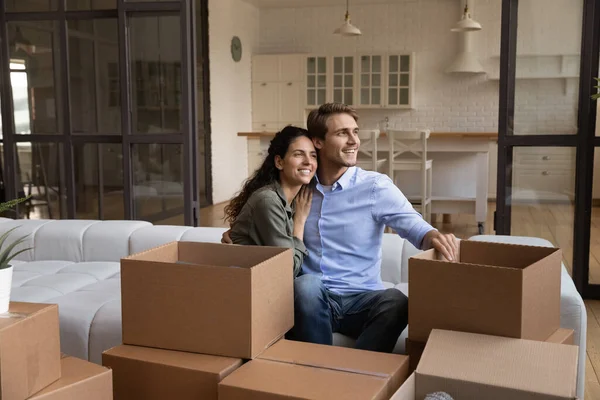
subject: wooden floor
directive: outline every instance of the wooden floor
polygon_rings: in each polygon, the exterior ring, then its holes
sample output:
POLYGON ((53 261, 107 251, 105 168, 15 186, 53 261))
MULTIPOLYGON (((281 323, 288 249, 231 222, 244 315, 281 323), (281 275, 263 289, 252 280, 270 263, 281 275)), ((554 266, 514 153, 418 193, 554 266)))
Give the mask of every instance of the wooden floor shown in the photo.
MULTIPOLYGON (((562 249, 565 265, 571 273, 573 241, 573 206, 566 204, 526 204, 512 206, 512 235, 543 237, 562 249)), ((600 301, 592 300, 586 300, 588 321, 585 400, 600 400, 600 301)), ((454 233, 458 238, 467 238, 478 234, 476 222, 473 215, 453 215, 450 222, 444 223, 444 219, 440 214, 432 224, 441 231, 454 233)), ((594 207, 592 215, 591 250, 590 259, 590 281, 594 283, 600 283, 600 207, 594 207)), ((223 210, 226 202, 201 209, 200 218, 201 226, 227 226, 223 220, 223 210)), ((492 220, 495 203, 491 202, 489 206, 488 220, 485 227, 486 234, 494 234, 492 220)))

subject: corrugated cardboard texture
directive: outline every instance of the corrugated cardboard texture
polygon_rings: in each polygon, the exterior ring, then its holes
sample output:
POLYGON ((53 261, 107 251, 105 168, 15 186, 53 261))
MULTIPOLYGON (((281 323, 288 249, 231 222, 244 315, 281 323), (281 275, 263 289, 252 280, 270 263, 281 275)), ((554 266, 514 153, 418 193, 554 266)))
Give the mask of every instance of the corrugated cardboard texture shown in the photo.
POLYGON ((115 400, 135 400, 139 399, 154 400, 174 399, 183 400, 217 400, 217 385, 225 377, 243 364, 241 359, 230 358, 142 347, 122 345, 103 352, 102 364, 112 369, 113 377, 113 391, 115 400))
POLYGON ((574 343, 574 329, 569 329, 559 328, 556 332, 546 339, 546 342, 573 345, 574 343))
POLYGON ((409 339, 425 343, 432 328, 453 330, 543 341, 560 326, 560 283, 561 249, 469 241, 464 239, 460 244, 460 262, 449 262, 438 260, 438 254, 433 249, 409 258, 409 288, 411 300, 409 304, 409 339))
POLYGON ((61 358, 62 377, 57 381, 34 395, 30 400, 112 400, 112 371, 96 364, 72 357, 61 358))
POLYGON ((219 385, 219 400, 259 400, 293 399, 322 400, 341 399, 350 400, 387 399, 386 379, 373 376, 305 366, 259 359, 255 359, 245 364, 223 380, 219 385))
POLYGON ((60 354, 60 340, 58 306, 54 304, 39 304, 33 303, 11 302, 8 313, 0 314, 0 400, 21 400, 30 396, 59 379, 61 375, 60 354))
MULTIPOLYGON (((405 342, 406 352, 410 360, 409 373, 412 373, 417 367, 426 345, 426 343, 413 341, 407 338, 405 342)), ((570 329, 559 328, 549 337, 544 341, 551 343, 566 344, 573 345, 574 335, 574 330, 570 329)))
POLYGON ((481 398, 493 400, 556 399, 575 399, 578 351, 577 346, 458 332, 433 330, 416 371, 416 398, 423 398, 426 394, 438 391, 445 391, 455 398, 481 398))
POLYGON ((415 379, 415 375, 411 374, 405 382, 399 389, 389 400, 415 400, 416 390, 415 379))
POLYGON ((286 264, 278 261, 289 255, 283 254, 274 256, 273 261, 263 263, 259 268, 252 268, 251 282, 252 280, 251 299, 252 327, 251 332, 252 355, 258 355, 286 333, 286 328, 291 329, 294 324, 294 297, 293 274, 281 273, 281 268, 289 268, 286 264))
POLYGON ((287 340, 280 340, 261 354, 258 358, 268 360, 342 371, 376 376, 389 379, 388 386, 388 397, 392 395, 408 377, 408 357, 402 355, 382 353, 335 346, 331 346, 287 340))
POLYGON ((241 358, 253 358, 276 340, 282 337, 293 325, 293 253, 291 249, 260 246, 240 246, 209 243, 187 242, 174 242, 121 260, 122 319, 123 343, 134 345, 241 358))

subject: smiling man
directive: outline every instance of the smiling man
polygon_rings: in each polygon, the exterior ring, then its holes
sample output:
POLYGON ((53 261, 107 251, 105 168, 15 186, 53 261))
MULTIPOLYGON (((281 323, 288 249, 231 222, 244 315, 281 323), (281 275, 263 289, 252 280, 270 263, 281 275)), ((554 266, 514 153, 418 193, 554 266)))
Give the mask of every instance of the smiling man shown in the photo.
POLYGON ((319 153, 317 179, 310 212, 304 229, 304 241, 309 254, 304 260, 300 276, 295 279, 295 325, 288 335, 290 339, 332 345, 334 331, 356 338, 356 348, 391 353, 398 338, 408 324, 408 298, 397 289, 385 289, 380 276, 382 243, 384 228, 389 226, 417 247, 423 249, 436 248, 448 259, 454 259, 457 253, 457 242, 455 236, 441 234, 426 222, 387 175, 361 169, 356 166, 359 145, 357 115, 354 109, 342 104, 328 103, 311 112, 307 122, 307 128, 319 153))

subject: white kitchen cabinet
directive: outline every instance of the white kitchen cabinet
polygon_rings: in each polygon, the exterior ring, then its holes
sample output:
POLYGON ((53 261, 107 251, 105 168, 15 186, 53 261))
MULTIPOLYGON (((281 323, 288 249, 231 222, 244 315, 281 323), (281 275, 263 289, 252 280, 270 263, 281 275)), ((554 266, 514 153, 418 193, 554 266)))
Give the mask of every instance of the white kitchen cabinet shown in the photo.
POLYGON ((414 108, 414 69, 415 59, 414 54, 361 54, 357 64, 356 83, 357 98, 356 103, 358 108, 380 108, 407 109, 414 108))
POLYGON ((304 92, 305 88, 304 77, 304 68, 305 56, 300 54, 275 54, 271 55, 253 55, 252 84, 252 126, 254 131, 277 131, 289 124, 304 126, 304 92))
POLYGON ((279 99, 280 93, 280 82, 252 82, 253 122, 259 123, 272 122, 277 122, 279 119, 279 111, 280 103, 279 99))
POLYGON ((333 64, 333 102, 343 103, 351 106, 355 104, 355 81, 354 77, 355 65, 355 56, 332 56, 333 64))
POLYGON ((327 90, 328 82, 328 57, 324 56, 306 56, 306 100, 305 105, 308 107, 315 107, 328 102, 330 97, 327 90))
POLYGON ((514 149, 513 170, 513 200, 546 201, 561 201, 568 202, 574 200, 575 178, 575 149, 566 147, 562 148, 556 147, 519 147, 514 149))
POLYGON ((383 72, 384 56, 382 55, 361 55, 359 60, 358 67, 359 86, 358 93, 358 100, 357 104, 362 108, 381 107, 385 104, 382 93, 383 92, 384 70, 383 72))
POLYGON ((303 84, 300 82, 281 82, 279 88, 279 94, 280 106, 278 107, 279 113, 278 121, 285 124, 290 124, 302 126, 306 125, 302 122, 304 118, 303 105, 303 84))
POLYGON ((414 90, 414 71, 413 66, 415 58, 405 54, 406 55, 388 55, 387 60, 386 82, 387 88, 386 105, 389 107, 408 108, 412 108, 413 104, 414 90))

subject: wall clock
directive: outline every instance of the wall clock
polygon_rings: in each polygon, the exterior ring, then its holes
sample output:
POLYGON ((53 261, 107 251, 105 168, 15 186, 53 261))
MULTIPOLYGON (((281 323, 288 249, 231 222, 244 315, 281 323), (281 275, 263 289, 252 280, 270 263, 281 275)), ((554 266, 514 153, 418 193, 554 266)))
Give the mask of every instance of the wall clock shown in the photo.
POLYGON ((231 53, 232 57, 235 62, 239 62, 241 60, 242 54, 242 44, 240 39, 238 36, 234 36, 231 41, 231 53))

